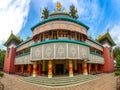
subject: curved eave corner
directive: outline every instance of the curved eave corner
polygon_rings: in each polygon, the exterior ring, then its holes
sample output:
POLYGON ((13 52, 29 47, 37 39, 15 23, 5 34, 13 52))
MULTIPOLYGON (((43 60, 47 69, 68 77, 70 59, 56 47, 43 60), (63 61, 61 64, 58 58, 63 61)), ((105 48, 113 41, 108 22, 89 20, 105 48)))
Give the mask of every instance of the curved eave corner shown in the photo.
POLYGON ((39 45, 51 43, 64 42, 71 43, 80 44, 81 45, 90 47, 90 45, 84 42, 80 42, 75 40, 66 40, 62 39, 64 40, 60 39, 61 40, 58 39, 56 40, 48 40, 41 42, 36 43, 31 45, 30 47, 38 46, 39 45))
POLYGON ((30 29, 33 31, 35 27, 36 28, 38 26, 50 21, 61 20, 63 20, 73 22, 83 26, 84 27, 88 30, 90 28, 88 26, 77 20, 72 18, 66 17, 62 17, 58 16, 60 17, 49 18, 42 21, 37 24, 30 29))

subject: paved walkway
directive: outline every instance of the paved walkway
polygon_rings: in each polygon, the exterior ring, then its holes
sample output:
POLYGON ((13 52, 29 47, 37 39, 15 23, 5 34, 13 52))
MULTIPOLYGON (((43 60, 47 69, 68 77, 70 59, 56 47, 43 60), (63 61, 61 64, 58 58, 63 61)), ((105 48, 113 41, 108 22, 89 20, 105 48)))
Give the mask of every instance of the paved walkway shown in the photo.
POLYGON ((5 74, 3 78, 0 78, 0 80, 5 86, 5 90, 116 90, 116 77, 117 79, 116 75, 115 77, 113 73, 109 73, 107 74, 100 74, 96 75, 100 78, 99 79, 92 81, 82 84, 81 84, 74 86, 67 87, 61 88, 49 88, 35 85, 31 84, 18 80, 20 77, 21 79, 21 76, 13 75, 5 74))

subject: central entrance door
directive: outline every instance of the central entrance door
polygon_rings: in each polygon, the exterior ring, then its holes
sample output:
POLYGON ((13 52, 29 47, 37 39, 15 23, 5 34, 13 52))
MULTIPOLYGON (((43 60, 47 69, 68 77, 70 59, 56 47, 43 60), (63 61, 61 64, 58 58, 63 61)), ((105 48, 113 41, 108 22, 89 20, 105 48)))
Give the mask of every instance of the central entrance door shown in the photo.
POLYGON ((64 65, 62 64, 56 64, 56 74, 63 74, 64 72, 64 65))

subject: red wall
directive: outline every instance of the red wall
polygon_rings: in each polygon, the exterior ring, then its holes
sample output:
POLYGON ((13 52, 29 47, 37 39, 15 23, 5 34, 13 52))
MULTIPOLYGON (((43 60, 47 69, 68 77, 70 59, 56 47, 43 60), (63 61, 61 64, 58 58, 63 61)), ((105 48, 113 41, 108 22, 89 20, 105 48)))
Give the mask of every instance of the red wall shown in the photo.
POLYGON ((108 47, 105 47, 103 51, 104 61, 103 71, 106 72, 113 72, 114 70, 114 64, 113 55, 111 58, 110 53, 110 51, 108 47))
POLYGON ((8 55, 9 56, 5 58, 4 63, 4 72, 9 73, 15 73, 15 65, 14 64, 16 52, 15 48, 10 48, 10 50, 8 55))

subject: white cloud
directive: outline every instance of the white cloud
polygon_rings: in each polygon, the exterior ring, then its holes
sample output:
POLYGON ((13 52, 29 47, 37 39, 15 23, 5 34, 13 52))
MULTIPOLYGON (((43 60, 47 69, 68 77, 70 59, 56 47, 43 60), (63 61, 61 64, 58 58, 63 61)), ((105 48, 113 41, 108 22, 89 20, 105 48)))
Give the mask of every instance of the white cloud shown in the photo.
POLYGON ((113 26, 113 27, 110 31, 110 33, 112 37, 116 44, 120 45, 120 23, 118 24, 113 26))
POLYGON ((3 45, 3 41, 6 41, 11 33, 11 29, 15 35, 16 34, 17 34, 25 23, 26 23, 26 21, 29 9, 30 0, 0 0, 0 47, 2 42, 3 45))

